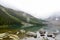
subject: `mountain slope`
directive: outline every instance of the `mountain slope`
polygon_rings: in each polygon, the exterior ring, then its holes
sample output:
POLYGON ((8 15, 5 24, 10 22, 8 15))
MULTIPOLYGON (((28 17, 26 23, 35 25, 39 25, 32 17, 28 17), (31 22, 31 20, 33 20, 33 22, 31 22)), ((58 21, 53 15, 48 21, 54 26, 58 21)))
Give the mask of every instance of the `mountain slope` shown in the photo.
POLYGON ((26 27, 29 26, 27 27, 32 26, 38 26, 36 25, 42 26, 43 25, 44 26, 42 22, 44 22, 40 20, 24 12, 15 10, 8 8, 4 7, 0 5, 0 29, 4 28, 5 29, 15 29, 23 27, 22 26, 26 27))

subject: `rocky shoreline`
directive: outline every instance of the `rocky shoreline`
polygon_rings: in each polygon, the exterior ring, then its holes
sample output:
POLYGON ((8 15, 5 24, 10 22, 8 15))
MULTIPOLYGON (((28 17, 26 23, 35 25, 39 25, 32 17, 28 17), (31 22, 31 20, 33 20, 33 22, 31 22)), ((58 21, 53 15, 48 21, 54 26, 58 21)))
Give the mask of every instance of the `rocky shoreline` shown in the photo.
POLYGON ((11 33, 11 31, 3 33, 0 33, 0 40, 60 40, 59 36, 60 37, 59 31, 57 29, 56 32, 49 32, 45 30, 40 30, 36 32, 27 31, 23 30, 19 30, 19 31, 14 32, 16 33, 11 33))

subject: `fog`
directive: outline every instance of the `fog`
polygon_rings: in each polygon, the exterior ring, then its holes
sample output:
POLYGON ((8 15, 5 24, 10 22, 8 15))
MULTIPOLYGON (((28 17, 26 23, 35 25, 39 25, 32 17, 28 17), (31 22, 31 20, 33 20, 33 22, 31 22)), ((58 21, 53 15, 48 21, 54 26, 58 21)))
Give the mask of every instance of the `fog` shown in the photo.
POLYGON ((60 0, 0 0, 0 4, 6 7, 18 10, 24 11, 36 17, 37 18, 46 18, 52 15, 53 14, 55 13, 53 12, 60 12, 60 0))

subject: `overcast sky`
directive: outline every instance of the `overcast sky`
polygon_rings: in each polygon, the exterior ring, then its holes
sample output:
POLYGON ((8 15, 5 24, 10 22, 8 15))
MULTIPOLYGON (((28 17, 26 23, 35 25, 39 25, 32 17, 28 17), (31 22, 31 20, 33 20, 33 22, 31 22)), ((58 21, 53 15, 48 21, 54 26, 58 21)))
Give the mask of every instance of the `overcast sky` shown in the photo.
POLYGON ((56 12, 60 12, 60 0, 0 0, 0 4, 1 4, 7 7, 20 10, 24 11, 38 18, 45 18, 49 17, 52 13, 56 12))

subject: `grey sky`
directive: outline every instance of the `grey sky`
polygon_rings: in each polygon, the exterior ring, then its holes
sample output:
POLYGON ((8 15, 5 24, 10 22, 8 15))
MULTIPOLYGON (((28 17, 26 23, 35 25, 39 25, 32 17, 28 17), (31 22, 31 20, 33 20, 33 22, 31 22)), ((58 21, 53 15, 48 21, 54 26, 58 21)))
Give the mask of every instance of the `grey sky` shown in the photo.
POLYGON ((0 0, 0 4, 1 4, 7 7, 20 10, 27 12, 32 15, 38 18, 45 18, 49 17, 52 13, 56 12, 60 12, 60 0, 0 0))

